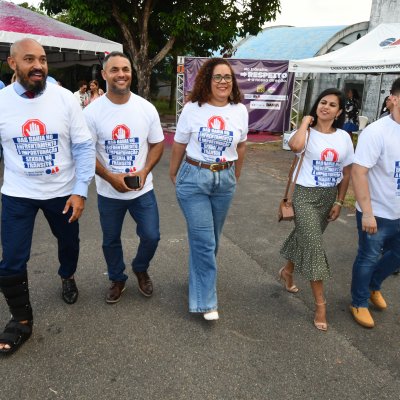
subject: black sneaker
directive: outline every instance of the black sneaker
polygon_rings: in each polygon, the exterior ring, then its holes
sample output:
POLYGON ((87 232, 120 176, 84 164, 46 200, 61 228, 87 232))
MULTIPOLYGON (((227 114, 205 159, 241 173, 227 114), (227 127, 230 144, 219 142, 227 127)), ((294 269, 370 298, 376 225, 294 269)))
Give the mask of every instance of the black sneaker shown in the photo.
POLYGON ((77 301, 78 295, 78 291, 74 278, 71 278, 67 279, 62 279, 62 297, 64 301, 68 304, 73 304, 77 301))

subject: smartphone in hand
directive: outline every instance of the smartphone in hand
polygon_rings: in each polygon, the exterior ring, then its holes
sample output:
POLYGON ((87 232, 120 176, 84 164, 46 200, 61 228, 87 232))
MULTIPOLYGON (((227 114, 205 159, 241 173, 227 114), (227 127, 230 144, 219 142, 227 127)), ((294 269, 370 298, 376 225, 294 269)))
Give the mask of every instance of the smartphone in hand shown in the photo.
POLYGON ((139 176, 135 175, 133 176, 125 176, 124 179, 126 186, 127 186, 131 189, 138 189, 140 186, 140 180, 139 176))

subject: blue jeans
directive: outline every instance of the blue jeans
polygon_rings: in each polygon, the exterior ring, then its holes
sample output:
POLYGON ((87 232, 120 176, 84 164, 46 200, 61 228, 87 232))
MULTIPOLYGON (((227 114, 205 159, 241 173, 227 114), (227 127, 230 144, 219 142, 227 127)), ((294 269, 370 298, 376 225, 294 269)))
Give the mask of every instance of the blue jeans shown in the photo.
POLYGON ((98 206, 100 217, 100 221, 103 233, 103 252, 107 264, 109 279, 112 281, 126 281, 128 277, 124 272, 125 268, 121 239, 121 233, 124 220, 127 210, 136 223, 136 232, 140 240, 136 256, 133 260, 131 265, 134 271, 141 272, 147 271, 150 263, 156 251, 160 239, 159 222, 159 216, 156 198, 153 190, 152 190, 132 200, 124 200, 109 198, 98 195, 98 206))
POLYGON ((72 214, 72 209, 66 214, 61 213, 69 196, 44 200, 38 200, 8 196, 3 194, 2 197, 2 209, 1 218, 2 224, 1 235, 1 239, 3 251, 3 258, 0 264, 0 276, 20 275, 26 271, 31 249, 34 224, 37 213, 41 208, 54 236, 58 239, 58 256, 60 264, 58 272, 62 278, 69 278, 74 274, 77 268, 79 253, 79 225, 77 220, 71 223, 67 222, 72 214))
POLYGON ((187 222, 189 245, 189 312, 205 312, 217 310, 217 296, 216 289, 217 271, 216 256, 221 232, 236 188, 235 167, 216 172, 188 164, 184 161, 178 173, 176 183, 176 192, 178 201, 187 222))
POLYGON ((361 220, 362 214, 357 210, 357 224, 359 239, 358 253, 353 266, 352 283, 351 289, 352 297, 352 305, 355 307, 368 307, 368 299, 370 296, 370 291, 380 290, 382 282, 395 271, 400 267, 400 219, 392 220, 376 217, 377 225, 378 230, 376 234, 371 235, 363 231, 361 220), (383 254, 382 249, 386 249, 383 254))

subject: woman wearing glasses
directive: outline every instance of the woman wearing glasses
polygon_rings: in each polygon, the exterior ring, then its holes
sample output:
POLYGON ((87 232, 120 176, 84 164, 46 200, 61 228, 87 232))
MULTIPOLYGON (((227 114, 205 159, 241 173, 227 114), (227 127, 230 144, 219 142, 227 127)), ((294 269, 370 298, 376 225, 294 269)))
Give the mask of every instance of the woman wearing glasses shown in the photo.
POLYGON ((240 103, 241 96, 235 76, 229 63, 225 59, 213 58, 206 61, 200 69, 196 77, 193 89, 179 119, 174 140, 170 165, 170 177, 176 188, 177 199, 187 223, 189 246, 189 312, 202 313, 206 320, 215 320, 219 319, 216 288, 217 272, 216 256, 222 228, 230 206, 241 171, 245 152, 248 127, 248 114, 244 105, 240 103))

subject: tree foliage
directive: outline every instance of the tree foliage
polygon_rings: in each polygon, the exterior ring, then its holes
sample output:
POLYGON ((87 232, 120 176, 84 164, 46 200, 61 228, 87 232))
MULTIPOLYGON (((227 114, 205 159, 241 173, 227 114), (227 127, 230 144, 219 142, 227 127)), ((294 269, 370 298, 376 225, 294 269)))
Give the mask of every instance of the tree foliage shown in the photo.
POLYGON ((191 54, 199 56, 209 56, 215 51, 229 52, 235 40, 248 34, 257 34, 266 21, 274 20, 280 9, 280 0, 138 0, 42 0, 41 7, 50 15, 63 13, 68 15, 69 23, 80 28, 123 44, 125 52, 129 55, 138 78, 138 91, 141 96, 148 97, 151 71, 170 53, 191 54))

